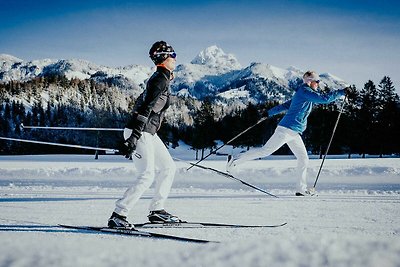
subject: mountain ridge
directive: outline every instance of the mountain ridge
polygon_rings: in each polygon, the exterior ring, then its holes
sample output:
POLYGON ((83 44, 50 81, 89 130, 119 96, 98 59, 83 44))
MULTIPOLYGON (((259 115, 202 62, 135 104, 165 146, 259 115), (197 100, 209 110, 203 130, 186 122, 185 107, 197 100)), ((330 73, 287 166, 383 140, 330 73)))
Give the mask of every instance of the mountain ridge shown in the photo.
MULTIPOLYGON (((175 78, 171 83, 171 90, 175 95, 189 97, 201 100, 206 97, 217 98, 222 102, 234 99, 241 101, 247 101, 258 103, 268 100, 285 100, 293 94, 292 86, 301 82, 304 71, 292 66, 285 69, 264 63, 254 62, 243 68, 234 55, 226 53, 215 44, 201 51, 190 63, 184 63, 177 66, 175 72, 175 78), (240 91, 244 93, 237 94, 240 91), (232 94, 228 93, 232 90, 232 94)), ((55 74, 64 76, 68 79, 78 78, 83 80, 88 79, 98 80, 105 79, 120 81, 124 81, 121 85, 122 89, 132 89, 143 90, 147 79, 151 76, 154 68, 134 64, 122 67, 113 68, 96 64, 83 59, 48 59, 25 61, 14 56, 0 53, 0 82, 19 81, 26 81, 38 77, 55 74)), ((319 78, 329 87, 337 89, 346 85, 344 81, 332 74, 322 73, 319 78)), ((132 95, 138 95, 137 91, 132 95)))

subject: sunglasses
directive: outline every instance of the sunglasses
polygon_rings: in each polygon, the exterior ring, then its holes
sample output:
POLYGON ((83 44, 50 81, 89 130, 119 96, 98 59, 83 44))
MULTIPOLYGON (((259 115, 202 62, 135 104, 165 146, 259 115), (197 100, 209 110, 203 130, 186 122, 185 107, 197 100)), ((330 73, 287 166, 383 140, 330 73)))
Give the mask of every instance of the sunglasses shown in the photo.
POLYGON ((165 54, 170 56, 168 57, 175 58, 176 58, 177 54, 174 52, 159 52, 155 53, 158 55, 162 55, 165 54))
POLYGON ((319 84, 320 82, 320 80, 316 80, 315 82, 319 84))

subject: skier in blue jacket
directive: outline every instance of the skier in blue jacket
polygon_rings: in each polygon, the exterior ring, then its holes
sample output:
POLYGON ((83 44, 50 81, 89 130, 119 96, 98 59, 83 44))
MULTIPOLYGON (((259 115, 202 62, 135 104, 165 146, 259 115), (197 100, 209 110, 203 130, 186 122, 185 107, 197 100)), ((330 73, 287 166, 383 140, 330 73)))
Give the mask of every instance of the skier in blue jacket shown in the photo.
POLYGON ((274 133, 262 148, 253 149, 247 152, 229 157, 227 165, 227 171, 230 172, 238 165, 246 161, 268 156, 285 144, 287 144, 297 159, 298 178, 295 196, 300 196, 313 195, 314 193, 307 189, 307 183, 306 179, 308 162, 309 160, 306 148, 302 140, 301 135, 305 130, 307 125, 307 119, 311 111, 314 104, 325 104, 333 102, 346 94, 349 88, 328 92, 330 93, 323 93, 318 90, 319 84, 319 76, 313 71, 307 71, 303 76, 303 85, 297 90, 292 99, 269 110, 266 115, 271 116, 287 111, 285 115, 279 123, 274 133))

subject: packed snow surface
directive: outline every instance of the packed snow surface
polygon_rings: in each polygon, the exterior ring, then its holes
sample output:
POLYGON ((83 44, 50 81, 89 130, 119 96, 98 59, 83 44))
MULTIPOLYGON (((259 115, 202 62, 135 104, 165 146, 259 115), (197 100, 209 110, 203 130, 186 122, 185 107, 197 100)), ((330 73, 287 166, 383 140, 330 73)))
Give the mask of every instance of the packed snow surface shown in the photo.
MULTIPOLYGON (((195 167, 187 172, 188 161, 194 162, 194 152, 171 150, 177 164, 177 174, 166 209, 186 220, 195 221, 246 224, 276 224, 287 222, 285 226, 277 228, 256 228, 158 229, 150 230, 155 232, 216 241, 220 243, 202 244, 85 232, 59 228, 57 224, 104 226, 114 207, 115 200, 120 197, 135 178, 136 171, 132 163, 120 156, 104 155, 97 160, 91 155, 64 155, 0 156, 0 266, 238 266, 400 266, 400 158, 386 158, 348 159, 344 157, 327 157, 317 186, 318 196, 306 198, 294 197, 296 162, 292 157, 275 156, 265 159, 253 161, 238 169, 235 176, 275 194, 280 198, 273 198, 213 172, 195 167)), ((151 187, 130 213, 129 220, 133 222, 145 222, 153 190, 151 187)), ((321 160, 312 157, 309 172, 309 185, 313 185, 321 160)), ((224 170, 226 158, 214 156, 203 165, 224 170)))

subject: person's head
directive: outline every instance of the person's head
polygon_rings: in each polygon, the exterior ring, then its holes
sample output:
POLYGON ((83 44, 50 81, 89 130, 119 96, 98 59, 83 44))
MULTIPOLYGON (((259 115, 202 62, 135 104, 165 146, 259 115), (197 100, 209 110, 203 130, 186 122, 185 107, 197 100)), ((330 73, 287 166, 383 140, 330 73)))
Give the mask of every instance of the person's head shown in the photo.
POLYGON ((154 63, 156 66, 161 65, 165 67, 172 72, 175 68, 176 60, 176 54, 173 48, 169 44, 164 41, 158 41, 153 44, 151 48, 150 47, 149 55, 151 59, 154 63))
POLYGON ((308 86, 314 90, 316 90, 318 88, 320 81, 319 76, 315 73, 317 72, 311 71, 306 71, 308 72, 304 73, 303 78, 304 83, 308 85, 308 86))

